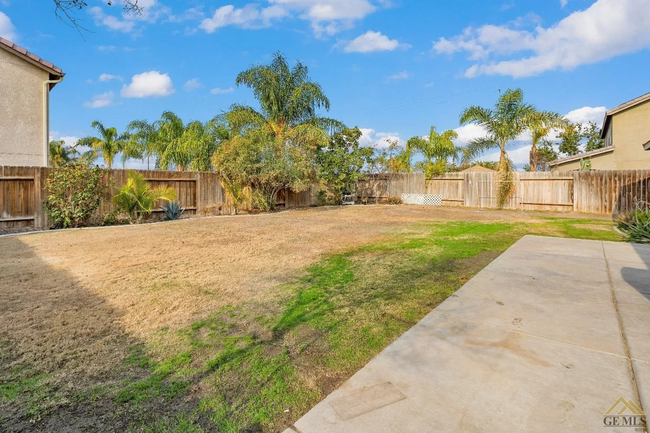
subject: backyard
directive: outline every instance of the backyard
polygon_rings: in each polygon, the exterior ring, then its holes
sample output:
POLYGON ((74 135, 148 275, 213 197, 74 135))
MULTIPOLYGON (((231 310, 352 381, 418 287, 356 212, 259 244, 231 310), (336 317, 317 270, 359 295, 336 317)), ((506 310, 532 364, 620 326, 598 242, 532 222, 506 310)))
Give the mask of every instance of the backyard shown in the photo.
POLYGON ((0 238, 0 329, 0 428, 4 431, 59 431, 65 426, 71 430, 183 432, 282 431, 328 394, 525 234, 619 241, 610 217, 410 206, 357 206, 341 208, 323 208, 253 216, 202 218, 167 223, 45 233, 0 238))

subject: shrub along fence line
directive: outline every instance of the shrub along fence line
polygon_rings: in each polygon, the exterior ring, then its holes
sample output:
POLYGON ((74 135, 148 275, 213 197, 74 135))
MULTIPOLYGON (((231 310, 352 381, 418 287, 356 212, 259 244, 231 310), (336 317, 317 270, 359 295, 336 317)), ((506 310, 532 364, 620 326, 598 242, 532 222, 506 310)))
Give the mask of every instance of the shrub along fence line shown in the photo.
MULTIPOLYGON (((48 194, 46 187, 48 176, 55 169, 40 167, 16 167, 0 166, 0 228, 11 228, 30 227, 45 228, 49 226, 43 202, 48 194)), ((232 206, 225 193, 218 175, 211 172, 183 172, 134 170, 143 174, 152 186, 172 187, 176 191, 180 206, 185 209, 185 215, 212 215, 231 214, 232 206)), ((421 173, 406 174, 372 175, 369 181, 361 186, 366 197, 378 198, 382 200, 391 197, 398 197, 404 192, 424 192, 424 177, 421 173)), ((111 199, 118 189, 127 182, 129 170, 111 170, 106 182, 110 187, 106 189, 102 202, 95 219, 100 221, 116 209, 111 199)), ((317 205, 319 185, 315 184, 301 192, 281 191, 278 196, 278 206, 286 208, 308 207, 317 205)))
MULTIPOLYGON (((503 208, 510 209, 577 212, 618 215, 636 209, 638 205, 646 208, 650 202, 650 170, 631 170, 623 171, 557 172, 515 173, 515 192, 503 208)), ((465 173, 452 173, 426 180, 426 194, 438 194, 442 196, 444 205, 483 208, 493 208, 497 206, 497 191, 500 184, 495 173, 469 172, 465 173)))

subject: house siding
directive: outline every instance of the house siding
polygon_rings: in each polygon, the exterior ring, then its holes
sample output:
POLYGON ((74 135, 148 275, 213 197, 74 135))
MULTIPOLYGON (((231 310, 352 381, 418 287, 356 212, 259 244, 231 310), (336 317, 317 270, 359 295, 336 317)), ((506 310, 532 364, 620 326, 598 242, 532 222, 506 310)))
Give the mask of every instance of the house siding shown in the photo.
MULTIPOLYGON (((593 156, 589 158, 592 164, 592 169, 599 170, 627 170, 650 169, 650 151, 644 150, 644 144, 650 140, 650 101, 649 101, 613 115, 609 124, 607 138, 611 137, 611 143, 614 147, 614 152, 593 156)), ((557 171, 574 170, 580 170, 580 160, 557 164, 553 169, 557 171)))
POLYGON ((21 166, 45 166, 45 159, 43 153, 43 82, 49 79, 49 73, 5 50, 0 48, 0 122, 0 165, 21 166))

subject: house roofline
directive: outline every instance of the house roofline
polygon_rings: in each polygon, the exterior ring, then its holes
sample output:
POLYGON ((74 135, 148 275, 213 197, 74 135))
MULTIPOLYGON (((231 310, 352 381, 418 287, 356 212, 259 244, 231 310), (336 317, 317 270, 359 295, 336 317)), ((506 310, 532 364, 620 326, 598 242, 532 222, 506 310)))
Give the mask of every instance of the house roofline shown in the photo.
POLYGON ((612 116, 626 110, 634 107, 643 103, 650 101, 650 93, 641 96, 624 103, 606 112, 602 127, 600 136, 604 139, 605 137, 608 125, 612 116))
POLYGON ((59 79, 65 76, 65 74, 62 69, 32 53, 12 42, 4 38, 0 37, 0 48, 4 49, 9 52, 34 65, 49 73, 50 75, 49 79, 54 80, 59 79))
POLYGON ((594 156, 612 152, 615 150, 615 146, 610 146, 595 150, 588 152, 579 154, 556 160, 549 163, 550 166, 556 166, 565 163, 576 161, 594 156))

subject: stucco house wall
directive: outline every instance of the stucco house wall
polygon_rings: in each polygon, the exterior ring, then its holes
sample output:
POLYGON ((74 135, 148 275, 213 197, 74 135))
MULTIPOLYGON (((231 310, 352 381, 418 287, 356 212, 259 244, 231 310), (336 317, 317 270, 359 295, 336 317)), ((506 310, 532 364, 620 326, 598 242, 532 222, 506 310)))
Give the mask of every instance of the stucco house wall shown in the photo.
POLYGON ((46 166, 48 162, 47 145, 49 138, 49 106, 44 110, 44 104, 49 105, 49 91, 60 81, 64 75, 61 69, 7 40, 0 37, 0 166, 46 166), (46 84, 48 93, 43 92, 46 84))

